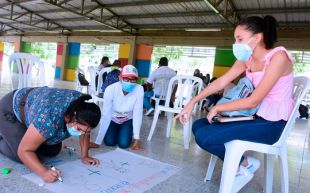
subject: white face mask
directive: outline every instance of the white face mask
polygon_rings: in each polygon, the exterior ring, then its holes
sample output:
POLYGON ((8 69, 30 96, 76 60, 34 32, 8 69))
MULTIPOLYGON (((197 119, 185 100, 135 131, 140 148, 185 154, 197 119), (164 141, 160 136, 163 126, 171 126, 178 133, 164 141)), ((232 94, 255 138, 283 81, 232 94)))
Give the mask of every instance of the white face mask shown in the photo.
POLYGON ((234 43, 233 46, 233 52, 234 56, 238 59, 237 60, 244 62, 248 61, 251 56, 253 53, 253 51, 248 44, 253 38, 252 36, 246 43, 234 43))

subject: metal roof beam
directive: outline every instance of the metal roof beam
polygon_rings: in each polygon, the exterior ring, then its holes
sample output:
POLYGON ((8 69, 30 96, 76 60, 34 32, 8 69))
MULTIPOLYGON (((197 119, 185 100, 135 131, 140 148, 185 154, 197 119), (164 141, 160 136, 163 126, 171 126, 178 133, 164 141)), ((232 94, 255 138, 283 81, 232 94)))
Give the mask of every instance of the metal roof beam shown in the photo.
POLYGON ((126 2, 119 3, 115 3, 105 4, 104 8, 117 8, 124 7, 139 6, 156 5, 166 4, 179 3, 184 3, 197 2, 201 2, 201 0, 141 0, 143 1, 126 2))
MULTIPOLYGON (((118 30, 122 31, 126 33, 133 34, 131 33, 132 29, 131 26, 128 26, 128 23, 122 21, 118 19, 117 19, 116 23, 113 23, 113 21, 110 22, 113 24, 109 24, 104 21, 100 18, 99 18, 92 16, 86 15, 86 14, 81 12, 81 9, 74 7, 74 9, 68 7, 63 5, 60 5, 52 0, 44 0, 44 2, 48 3, 57 7, 75 14, 83 17, 86 19, 88 19, 96 22, 99 23, 99 24, 111 29, 118 30), (130 27, 130 31, 125 30, 125 27, 130 27)), ((96 1, 95 1, 100 7, 101 8, 103 6, 96 1)))
POLYGON ((215 1, 211 2, 211 0, 204 0, 205 4, 211 9, 224 21, 230 26, 234 26, 235 20, 236 20, 234 16, 232 17, 229 16, 232 15, 237 15, 235 14, 230 14, 235 12, 235 9, 234 11, 229 3, 230 2, 226 0, 222 1, 224 0, 215 1), (223 11, 218 8, 224 1, 225 5, 225 10, 223 11), (229 15, 226 13, 230 12, 229 15), (234 21, 231 21, 232 20, 234 21))
MULTIPOLYGON (((14 27, 5 23, 0 22, 1 26, 2 24, 1 31, 2 32, 4 32, 4 26, 10 27, 11 29, 16 30, 21 32, 25 32, 23 30, 16 27, 14 27)), ((6 31, 7 31, 7 30, 6 29, 6 31)))

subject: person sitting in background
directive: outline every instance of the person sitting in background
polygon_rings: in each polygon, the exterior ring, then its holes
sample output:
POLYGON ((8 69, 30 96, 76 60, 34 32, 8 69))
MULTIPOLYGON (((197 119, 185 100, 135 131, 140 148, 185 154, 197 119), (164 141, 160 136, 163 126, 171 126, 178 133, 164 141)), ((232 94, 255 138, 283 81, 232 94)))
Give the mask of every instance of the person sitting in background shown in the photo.
POLYGON ((100 64, 98 67, 98 71, 99 71, 104 68, 106 67, 110 67, 111 66, 110 63, 109 58, 107 56, 103 56, 100 64))
POLYGON ((50 168, 43 165, 39 158, 42 156, 56 156, 61 151, 62 145, 62 141, 71 136, 75 137, 79 137, 81 149, 81 159, 84 164, 90 164, 94 165, 99 164, 99 160, 89 156, 88 152, 90 135, 92 128, 96 127, 100 120, 101 114, 99 107, 93 103, 86 102, 86 100, 92 99, 90 95, 84 95, 78 91, 65 89, 42 87, 34 88, 22 88, 9 93, 0 100, 0 153, 15 161, 24 163, 28 167, 35 173, 39 175, 45 182, 55 182, 60 176, 60 170, 55 171, 50 168))
POLYGON ((95 143, 90 142, 90 147, 98 148, 100 144, 104 141, 105 145, 109 146, 113 146, 117 145, 121 148, 128 148, 130 145, 132 143, 132 149, 137 150, 141 149, 139 142, 141 125, 142 125, 143 97, 144 92, 142 86, 136 83, 138 76, 138 71, 134 66, 130 65, 125 65, 121 71, 120 77, 120 81, 113 84, 107 87, 104 93, 104 96, 102 120, 98 134, 95 143), (133 137, 133 144, 132 142, 133 137))
MULTIPOLYGON (((166 81, 166 85, 168 86, 169 82, 172 77, 176 76, 176 72, 172 69, 168 67, 168 60, 166 57, 162 57, 159 61, 159 67, 155 70, 152 73, 148 79, 146 85, 147 90, 144 94, 143 104, 147 111, 145 114, 147 116, 151 114, 154 110, 154 107, 150 102, 151 97, 155 95, 155 97, 159 97, 163 92, 167 92, 167 88, 161 88, 160 84, 156 84, 156 81, 166 81), (153 84, 154 86, 153 90, 152 91, 153 84)), ((173 93, 175 94, 176 88, 173 93)))
POLYGON ((121 62, 120 60, 116 60, 113 63, 112 67, 111 65, 111 72, 107 73, 106 74, 105 79, 103 79, 103 82, 101 87, 101 91, 98 96, 102 98, 106 88, 110 85, 114 83, 119 81, 119 77, 121 69, 121 62))

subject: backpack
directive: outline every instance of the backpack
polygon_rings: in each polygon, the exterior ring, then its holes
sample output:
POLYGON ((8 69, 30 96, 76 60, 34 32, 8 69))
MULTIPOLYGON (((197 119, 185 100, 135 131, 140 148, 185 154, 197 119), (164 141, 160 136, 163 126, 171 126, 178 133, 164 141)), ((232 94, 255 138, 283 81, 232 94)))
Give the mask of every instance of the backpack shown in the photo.
MULTIPOLYGON (((237 85, 231 88, 225 92, 223 96, 217 103, 217 104, 221 104, 232 101, 248 97, 251 95, 254 90, 254 87, 250 80, 247 77, 243 77, 245 78, 240 79, 237 85)), ((251 116, 255 114, 258 111, 259 105, 257 107, 249 109, 233 111, 225 112, 221 112, 221 115, 224 116, 232 117, 245 116, 251 116)))
POLYGON ((309 118, 308 107, 308 106, 302 104, 301 103, 299 107, 299 111, 300 117, 298 118, 304 118, 308 119, 309 118))
POLYGON ((101 91, 103 94, 106 88, 107 87, 112 84, 119 81, 120 70, 119 69, 115 69, 111 71, 112 72, 107 73, 105 80, 104 79, 101 89, 101 91))
POLYGON ((80 84, 80 85, 84 86, 88 86, 89 84, 89 83, 86 79, 83 73, 79 72, 78 73, 78 80, 80 84))

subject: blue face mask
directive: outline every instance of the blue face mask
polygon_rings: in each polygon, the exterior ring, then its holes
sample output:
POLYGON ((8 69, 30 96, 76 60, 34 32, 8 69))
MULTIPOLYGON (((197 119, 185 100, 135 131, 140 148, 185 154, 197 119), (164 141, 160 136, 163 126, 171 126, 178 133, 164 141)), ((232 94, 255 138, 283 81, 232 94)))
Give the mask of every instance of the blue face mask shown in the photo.
POLYGON ((134 83, 122 81, 121 86, 122 86, 122 90, 128 93, 132 92, 134 89, 136 85, 136 83, 134 83))
POLYGON ((253 50, 249 47, 248 43, 252 40, 252 38, 246 43, 237 43, 233 44, 233 53, 236 58, 240 61, 245 62, 249 60, 253 52, 253 50))
POLYGON ((66 125, 67 129, 70 135, 76 137, 80 137, 78 136, 82 135, 82 132, 77 130, 73 127, 70 127, 67 123, 66 125))

